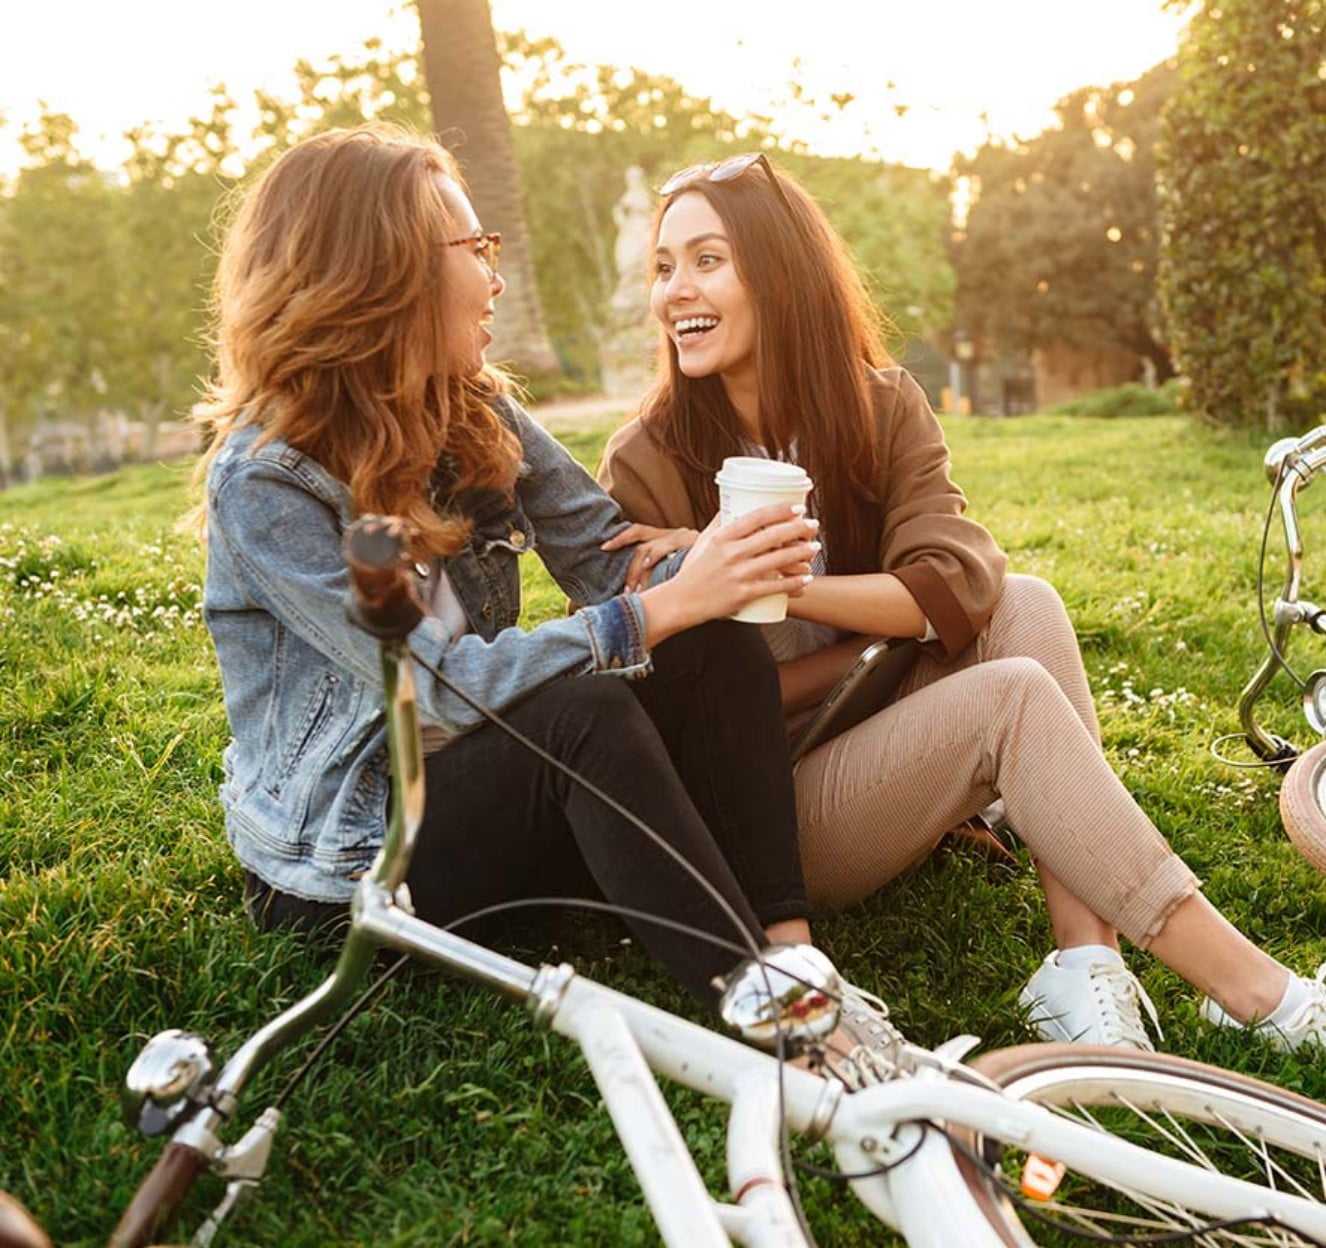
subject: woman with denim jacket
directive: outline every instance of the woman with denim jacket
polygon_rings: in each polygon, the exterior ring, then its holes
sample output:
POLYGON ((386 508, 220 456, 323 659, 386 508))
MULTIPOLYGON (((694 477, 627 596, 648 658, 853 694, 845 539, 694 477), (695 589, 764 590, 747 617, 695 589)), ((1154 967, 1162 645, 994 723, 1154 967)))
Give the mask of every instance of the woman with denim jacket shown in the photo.
MULTIPOLYGON (((709 879, 756 940, 808 940, 787 749, 777 724, 778 682, 759 635, 724 618, 758 596, 804 589, 814 527, 797 507, 775 506, 699 541, 632 592, 624 588, 631 554, 601 549, 625 524, 615 503, 510 397, 483 357, 502 280, 495 270, 500 239, 480 226, 450 155, 431 141, 371 126, 319 135, 285 152, 248 193, 225 241, 216 282, 218 373, 205 411, 212 442, 202 465, 208 557, 203 611, 217 651, 231 732, 221 793, 228 836, 246 872, 246 903, 260 923, 319 924, 338 918, 384 837, 388 787, 381 677, 375 641, 348 623, 341 534, 358 513, 398 514, 412 526, 418 585, 429 612, 409 638, 412 651, 642 818, 709 879), (527 631, 520 630, 520 559, 535 552, 580 610, 527 631)), ((617 814, 484 721, 415 663, 428 799, 408 882, 417 914, 437 924, 509 898, 596 890, 613 902, 734 940, 730 918, 680 867, 617 814)), ((696 996, 713 1001, 713 981, 735 958, 710 942, 631 920, 636 936, 696 996)))
POLYGON ((606 544, 608 549, 639 548, 629 579, 636 583, 656 560, 685 548, 718 508, 713 475, 727 455, 765 455, 797 461, 813 479, 812 509, 823 523, 812 585, 789 605, 789 620, 765 627, 791 721, 817 706, 867 643, 878 636, 918 639, 919 657, 897 695, 874 716, 798 760, 795 777, 803 866, 812 903, 835 908, 860 900, 926 854, 945 833, 999 799, 1038 867, 1057 941, 1020 996, 1044 1039, 1151 1046, 1139 1007, 1151 1005, 1117 950, 1119 933, 1152 952, 1208 994, 1204 1014, 1224 1026, 1260 1020, 1260 1032, 1280 1045, 1326 1044, 1326 985, 1292 974, 1236 931, 1199 892, 1197 879, 1142 812, 1107 764, 1075 634, 1057 593, 1037 577, 1005 575, 1005 557, 986 530, 963 515, 966 500, 951 479, 944 435, 916 381, 888 361, 862 281, 820 207, 761 154, 685 170, 665 183, 656 224, 652 309, 662 328, 662 372, 639 417, 612 437, 599 476, 635 525, 606 544))

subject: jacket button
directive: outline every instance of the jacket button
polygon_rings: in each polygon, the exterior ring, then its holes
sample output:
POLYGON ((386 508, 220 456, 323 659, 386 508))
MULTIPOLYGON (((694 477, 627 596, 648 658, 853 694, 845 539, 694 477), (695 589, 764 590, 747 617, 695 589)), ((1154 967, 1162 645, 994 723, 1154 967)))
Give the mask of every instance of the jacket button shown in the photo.
POLYGON ((509 543, 518 550, 523 549, 526 541, 526 535, 518 529, 513 529, 509 536, 509 543))

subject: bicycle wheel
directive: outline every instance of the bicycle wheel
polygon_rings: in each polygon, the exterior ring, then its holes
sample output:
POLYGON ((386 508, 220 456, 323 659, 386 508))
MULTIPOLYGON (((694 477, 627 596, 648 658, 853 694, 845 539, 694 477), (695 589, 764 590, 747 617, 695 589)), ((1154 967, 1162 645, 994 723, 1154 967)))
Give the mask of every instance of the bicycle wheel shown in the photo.
MULTIPOLYGON (((970 1065, 1016 1098, 1029 1100, 1094 1128, 1163 1154, 1238 1178, 1295 1193, 1326 1206, 1326 1106, 1246 1076, 1177 1057, 1109 1047, 1038 1044, 993 1051, 974 1059, 970 1065)), ((1049 1200, 1021 1201, 1044 1217, 1021 1212, 1015 1198, 1028 1158, 1020 1149, 967 1130, 949 1129, 952 1137, 997 1167, 1003 1188, 993 1187, 985 1173, 955 1150, 959 1164, 991 1223, 1012 1248, 1034 1245, 1083 1245, 1084 1235, 1146 1237, 1184 1231, 1212 1222, 1208 1215, 1070 1171, 1049 1200)), ((1279 1225, 1245 1224, 1193 1237, 1193 1244, 1297 1248, 1318 1242, 1279 1225)))
POLYGON ((1326 872, 1326 740, 1308 750, 1295 761, 1285 778, 1280 791, 1280 806, 1282 821, 1290 840, 1309 862, 1320 871, 1326 872))

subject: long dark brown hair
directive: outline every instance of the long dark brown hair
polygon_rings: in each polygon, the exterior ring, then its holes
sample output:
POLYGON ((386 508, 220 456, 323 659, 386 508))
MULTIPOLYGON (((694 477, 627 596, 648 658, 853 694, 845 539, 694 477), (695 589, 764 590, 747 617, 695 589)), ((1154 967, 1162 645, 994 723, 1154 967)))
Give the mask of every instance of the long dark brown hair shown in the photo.
POLYGON ((445 455, 448 498, 474 488, 510 490, 520 462, 520 442, 492 408, 505 379, 490 367, 470 377, 447 376, 441 364, 447 357, 442 256, 457 230, 439 190, 440 176, 463 185, 453 157, 435 142, 394 127, 376 125, 319 134, 287 150, 247 192, 226 235, 213 291, 217 372, 198 415, 211 439, 197 473, 200 480, 234 428, 258 422, 264 441, 279 437, 310 456, 349 487, 356 511, 400 515, 413 524, 417 556, 454 554, 468 537, 468 522, 433 497, 434 474, 445 455))
MULTIPOLYGON (((752 295, 756 326, 755 356, 762 444, 774 453, 795 459, 815 481, 815 501, 824 529, 830 566, 837 573, 878 571, 879 478, 869 369, 891 364, 883 343, 883 324, 842 241, 810 195, 787 174, 776 174, 787 201, 783 203, 765 170, 753 166, 736 179, 718 183, 702 180, 686 184, 660 205, 654 224, 655 245, 664 214, 679 195, 695 192, 705 197, 723 222, 739 277, 752 295)), ((643 426, 679 468, 692 506, 704 521, 719 510, 714 475, 726 456, 743 454, 742 427, 719 375, 690 379, 679 369, 677 348, 664 329, 661 333, 658 379, 642 405, 643 426)))

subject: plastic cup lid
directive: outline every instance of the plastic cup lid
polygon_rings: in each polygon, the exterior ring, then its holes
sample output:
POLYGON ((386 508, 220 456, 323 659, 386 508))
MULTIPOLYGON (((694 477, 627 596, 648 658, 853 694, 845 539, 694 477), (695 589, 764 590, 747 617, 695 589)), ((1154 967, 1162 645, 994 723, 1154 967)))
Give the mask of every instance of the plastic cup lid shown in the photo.
POLYGON ((723 462, 722 468, 714 479, 719 485, 738 488, 783 490, 806 489, 811 484, 808 474, 798 465, 757 457, 728 457, 723 462))

